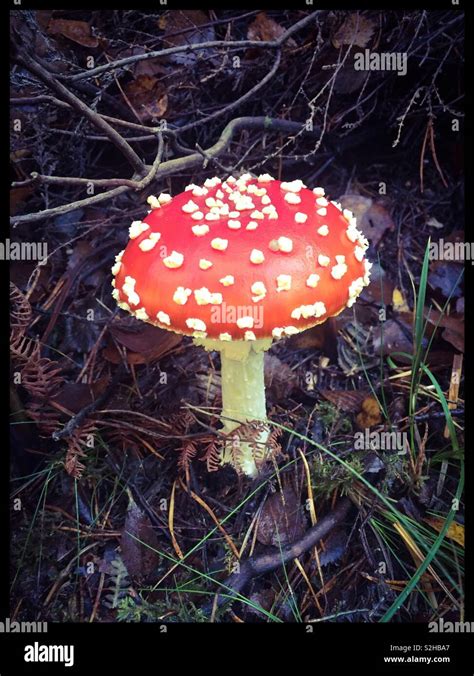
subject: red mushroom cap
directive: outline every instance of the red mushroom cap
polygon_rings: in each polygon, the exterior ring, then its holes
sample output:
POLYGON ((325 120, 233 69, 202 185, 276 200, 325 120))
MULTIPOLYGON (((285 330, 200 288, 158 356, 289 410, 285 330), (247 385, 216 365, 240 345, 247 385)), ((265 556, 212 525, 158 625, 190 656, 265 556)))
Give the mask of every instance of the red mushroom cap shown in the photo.
POLYGON ((217 178, 207 179, 202 187, 191 185, 172 199, 169 195, 149 196, 148 201, 152 209, 143 220, 133 222, 130 228, 130 240, 113 267, 113 296, 121 307, 140 319, 169 330, 193 336, 225 340, 252 340, 293 334, 325 321, 353 304, 365 285, 369 283, 370 264, 364 255, 369 243, 359 230, 351 212, 326 199, 322 188, 307 189, 301 181, 281 182, 266 174, 256 178, 246 174, 237 179, 230 177, 224 182, 217 178))

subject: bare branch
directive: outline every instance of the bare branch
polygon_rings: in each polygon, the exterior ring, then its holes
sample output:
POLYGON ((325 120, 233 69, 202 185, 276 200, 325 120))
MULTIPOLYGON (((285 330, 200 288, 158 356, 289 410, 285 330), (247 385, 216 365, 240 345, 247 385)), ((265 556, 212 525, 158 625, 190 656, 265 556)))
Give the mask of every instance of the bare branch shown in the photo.
MULTIPOLYGON (((227 124, 217 142, 206 150, 199 152, 194 152, 184 157, 174 158, 161 163, 153 174, 152 179, 149 172, 140 183, 142 188, 133 180, 133 186, 123 185, 110 191, 68 204, 34 213, 11 217, 10 222, 14 225, 38 221, 49 217, 53 217, 83 207, 109 200, 132 189, 143 189, 154 179, 158 180, 179 172, 185 171, 203 163, 203 152, 206 160, 213 159, 223 153, 230 143, 234 134, 242 129, 256 129, 273 133, 297 134, 306 131, 303 125, 297 122, 267 117, 240 117, 233 120, 227 124)), ((61 177, 46 177, 53 180, 57 178, 60 183, 61 177)), ((313 134, 318 133, 318 128, 312 131, 307 133, 313 134)), ((81 184, 88 179, 79 179, 81 184)), ((146 167, 150 173, 152 168, 146 167)))
POLYGON ((144 54, 138 54, 108 63, 93 69, 88 70, 74 75, 62 76, 62 80, 76 81, 95 77, 109 70, 119 68, 145 60, 171 55, 179 53, 214 48, 220 48, 224 47, 229 50, 236 50, 248 48, 271 49, 279 49, 294 34, 316 19, 321 12, 320 10, 311 13, 293 25, 277 39, 272 41, 245 40, 231 41, 214 40, 196 44, 189 44, 148 52, 144 54))
POLYGON ((110 188, 122 186, 126 186, 135 190, 142 190, 153 180, 160 164, 163 152, 163 136, 160 134, 157 154, 154 163, 149 169, 148 173, 142 179, 138 180, 117 178, 103 179, 52 176, 42 175, 36 172, 31 172, 31 178, 27 180, 18 182, 13 182, 11 187, 16 188, 38 183, 43 184, 67 186, 88 186, 92 184, 96 187, 103 187, 110 188))
MULTIPOLYGON (((244 561, 239 562, 239 572, 231 575, 220 583, 223 594, 216 597, 215 606, 219 607, 229 601, 229 596, 233 596, 238 602, 240 593, 252 579, 276 569, 300 556, 317 544, 322 538, 326 537, 331 530, 342 522, 347 515, 352 504, 348 498, 341 498, 333 510, 322 518, 297 541, 279 548, 269 548, 262 554, 251 557, 244 561)), ((209 613, 214 604, 209 604, 203 608, 204 612, 209 613)))
POLYGON ((261 80, 242 96, 221 109, 201 119, 185 125, 179 129, 179 133, 185 132, 208 123, 213 120, 230 112, 241 105, 255 94, 267 84, 275 75, 281 63, 281 50, 278 50, 274 63, 271 69, 261 80))
POLYGON ((30 57, 24 50, 19 49, 15 58, 16 62, 22 65, 35 75, 60 97, 66 101, 94 125, 107 135, 124 156, 139 175, 143 175, 145 170, 145 165, 133 149, 121 135, 112 127, 105 120, 71 92, 48 71, 41 65, 30 57))

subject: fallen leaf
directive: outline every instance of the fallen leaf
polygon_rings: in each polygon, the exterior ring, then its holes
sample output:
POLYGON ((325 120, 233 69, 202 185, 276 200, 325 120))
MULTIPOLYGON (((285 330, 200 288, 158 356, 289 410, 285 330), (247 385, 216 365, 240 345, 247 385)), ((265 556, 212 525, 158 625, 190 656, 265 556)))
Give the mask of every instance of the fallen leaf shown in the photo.
POLYGON ((320 551, 319 556, 319 562, 321 566, 326 566, 339 560, 343 555, 346 549, 348 540, 347 534, 344 528, 334 528, 324 540, 324 550, 320 551))
POLYGON ((374 247, 376 247, 384 235, 387 230, 392 231, 396 228, 391 217, 386 208, 381 203, 373 203, 366 213, 364 218, 360 226, 365 235, 374 247))
POLYGON ((31 186, 23 186, 10 189, 10 215, 16 215, 30 195, 34 192, 34 188, 30 185, 31 186))
POLYGON ((379 326, 375 327, 373 335, 373 347, 376 354, 388 355, 395 351, 400 352, 406 352, 411 353, 412 349, 412 342, 409 331, 405 332, 403 328, 404 322, 389 319, 384 322, 381 322, 379 326))
POLYGON ((369 76, 370 74, 368 71, 354 70, 353 61, 349 60, 338 70, 334 85, 334 89, 337 93, 344 94, 349 94, 355 92, 361 88, 369 76))
POLYGON ((398 312, 409 312, 410 309, 402 293, 398 288, 394 288, 392 295, 392 305, 394 310, 398 312))
POLYGON ((145 74, 139 75, 124 88, 125 93, 136 113, 143 122, 163 117, 168 107, 168 97, 165 86, 154 76, 145 74))
MULTIPOLYGON (((11 261, 9 267, 10 277, 10 281, 23 290, 27 288, 29 284, 31 275, 37 267, 37 261, 11 261)), ((48 262, 44 265, 40 266, 39 276, 32 292, 30 291, 29 299, 31 303, 35 303, 51 293, 50 284, 51 267, 48 262)))
POLYGON ((258 608, 262 608, 270 612, 274 606, 276 594, 274 589, 271 586, 270 588, 261 590, 250 595, 249 599, 252 603, 246 604, 246 612, 249 614, 255 615, 261 618, 262 616, 261 612, 258 608))
MULTIPOLYGON (((249 25, 247 33, 247 39, 254 41, 272 41, 281 37, 287 30, 264 12, 259 12, 253 22, 249 25)), ((286 41, 286 45, 292 47, 296 46, 296 42, 291 38, 286 41)))
POLYGON ((282 492, 275 493, 267 499, 262 509, 257 529, 257 538, 260 543, 278 547, 285 544, 291 543, 301 537, 304 531, 304 526, 301 505, 299 500, 294 491, 291 487, 285 487, 282 492))
MULTIPOLYGON (((459 544, 464 548, 465 540, 465 531, 463 525, 455 521, 453 521, 447 529, 446 536, 459 544)), ((444 526, 445 522, 445 518, 431 516, 426 518, 422 519, 438 532, 440 532, 444 526)))
POLYGON ((362 293, 362 299, 379 305, 389 305, 393 298, 394 283, 389 277, 384 269, 374 260, 371 272, 371 282, 369 286, 365 287, 362 293))
MULTIPOLYGON (((126 320, 109 326, 110 333, 117 342, 127 350, 126 358, 128 364, 143 364, 159 359, 169 352, 181 342, 182 336, 159 328, 143 322, 126 320)), ((121 354, 112 340, 103 350, 103 356, 109 361, 118 365, 122 360, 121 354)))
POLYGON ((342 314, 337 317, 331 317, 325 322, 304 331, 288 339, 288 347, 293 350, 298 349, 313 349, 322 350, 333 360, 337 360, 337 338, 338 332, 343 325, 345 321, 342 314))
POLYGON ((430 265, 430 272, 428 278, 428 284, 434 289, 440 290, 446 300, 450 296, 453 298, 458 298, 462 292, 461 288, 462 276, 460 276, 464 266, 461 263, 443 260, 432 261, 430 265))
POLYGON ((373 35, 376 26, 375 22, 357 13, 353 13, 348 15, 343 23, 334 35, 332 39, 332 43, 337 49, 344 45, 351 45, 363 48, 367 46, 373 35))
POLYGON ((48 24, 47 31, 50 35, 60 35, 72 41, 85 47, 94 48, 98 46, 99 42, 98 38, 92 35, 92 31, 90 25, 84 21, 57 19, 51 19, 48 24))
POLYGON ((83 208, 79 208, 55 217, 53 221, 55 227, 60 234, 72 238, 77 232, 77 227, 85 213, 83 208))
POLYGON ((321 390, 319 393, 338 408, 345 412, 354 412, 360 410, 361 404, 368 395, 368 391, 358 390, 321 390))
MULTIPOLYGON (((365 454, 362 460, 364 468, 364 474, 370 474, 377 475, 385 469, 385 465, 377 453, 374 451, 369 453, 365 454)), ((372 443, 373 442, 369 441, 369 447, 372 448, 372 443)))
POLYGON ((35 17, 38 24, 42 30, 47 31, 48 25, 52 17, 53 11, 51 10, 37 10, 35 13, 35 17))
POLYGON ((345 194, 337 198, 343 207, 352 211, 357 221, 357 226, 363 233, 373 247, 377 246, 387 230, 394 230, 395 226, 391 217, 386 208, 380 202, 375 202, 371 199, 357 194, 345 194))
MULTIPOLYGON (((159 28, 165 31, 163 41, 166 48, 188 44, 192 45, 215 40, 216 39, 214 27, 210 24, 209 15, 201 10, 171 10, 160 16, 158 23, 159 28)), ((208 62, 213 60, 217 55, 216 49, 206 49, 185 51, 163 57, 165 61, 185 66, 193 66, 197 61, 205 58, 208 62)))
MULTIPOLYGON (((161 58, 157 58, 153 59, 147 58, 124 67, 124 71, 127 70, 132 73, 135 78, 141 75, 153 76, 158 75, 163 76, 168 74, 169 70, 161 58)), ((119 50, 112 53, 114 59, 122 59, 138 55, 146 54, 148 50, 143 47, 135 44, 133 47, 119 50)))
POLYGON ((465 336, 464 316, 454 313, 450 315, 442 314, 438 311, 433 309, 427 310, 424 315, 429 325, 434 327, 438 326, 443 329, 441 337, 452 345, 460 352, 464 352, 465 336))
POLYGON ((155 550, 159 548, 159 542, 156 534, 148 517, 132 499, 130 499, 122 532, 120 543, 123 561, 130 576, 141 579, 146 579, 155 569, 159 563, 160 559, 159 555, 155 550))
POLYGON ((105 376, 90 384, 82 383, 65 382, 52 401, 57 403, 63 408, 75 414, 93 402, 99 396, 103 393, 109 381, 109 377, 105 376))
POLYGON ((270 354, 265 355, 264 365, 265 387, 267 392, 273 401, 277 401, 286 399, 298 383, 298 378, 295 372, 286 364, 277 357, 270 354))

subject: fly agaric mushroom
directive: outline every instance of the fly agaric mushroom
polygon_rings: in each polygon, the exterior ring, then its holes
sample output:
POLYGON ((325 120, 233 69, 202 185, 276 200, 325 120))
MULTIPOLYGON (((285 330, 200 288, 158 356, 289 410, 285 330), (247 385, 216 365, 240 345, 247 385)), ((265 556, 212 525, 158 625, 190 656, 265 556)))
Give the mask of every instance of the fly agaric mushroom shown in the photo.
MULTIPOLYGON (((335 202, 328 201, 322 188, 309 189, 299 180, 281 182, 266 174, 256 178, 244 173, 239 179, 230 176, 224 183, 218 177, 206 179, 203 186, 191 185, 173 198, 167 194, 147 198, 151 209, 143 220, 131 223, 128 246, 117 256, 113 269, 113 296, 120 307, 140 319, 162 328, 193 337, 196 344, 220 352, 222 374, 223 432, 228 435, 242 423, 266 420, 264 377, 264 353, 276 339, 295 334, 325 321, 351 306, 369 281, 371 264, 364 256, 369 243, 358 229, 352 213, 335 202)), ((268 454, 265 448, 268 429, 251 442, 241 441, 237 453, 235 441, 224 446, 221 463, 231 463, 237 471, 254 477, 268 454)))

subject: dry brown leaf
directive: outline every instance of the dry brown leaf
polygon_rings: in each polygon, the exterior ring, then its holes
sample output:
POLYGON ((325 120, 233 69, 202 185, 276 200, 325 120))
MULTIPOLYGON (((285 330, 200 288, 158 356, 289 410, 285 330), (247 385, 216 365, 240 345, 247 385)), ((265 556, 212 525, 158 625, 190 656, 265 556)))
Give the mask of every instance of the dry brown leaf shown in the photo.
POLYGON ((338 332, 344 324, 345 320, 341 314, 337 317, 329 317, 326 322, 306 330, 288 339, 288 345, 292 350, 297 349, 311 349, 324 350, 325 354, 334 360, 337 358, 337 340, 338 332))
POLYGON ((321 390, 321 393, 324 397, 338 408, 346 412, 354 412, 360 410, 361 404, 368 395, 368 391, 356 390, 321 390))
MULTIPOLYGON (((272 41, 278 39, 286 32, 284 28, 271 18, 264 12, 259 12, 254 21, 248 26, 247 36, 249 40, 258 41, 272 41)), ((284 43, 288 46, 292 47, 296 46, 295 41, 291 38, 284 43)))
POLYGON ((287 344, 293 349, 322 349, 325 342, 325 332, 324 330, 325 324, 321 324, 304 331, 290 338, 287 344))
POLYGON ((334 86, 334 90, 338 93, 343 94, 349 94, 357 91, 361 89, 370 74, 369 71, 355 70, 352 62, 348 61, 340 68, 337 74, 334 86))
POLYGON ((160 560, 160 556, 155 550, 159 548, 159 543, 158 538, 147 515, 141 510, 133 500, 130 500, 121 537, 121 546, 122 558, 125 565, 130 576, 141 579, 146 578, 154 571, 160 560))
POLYGON ((358 194, 345 194, 337 198, 343 207, 352 211, 357 220, 357 225, 373 246, 376 247, 384 235, 387 230, 393 230, 395 226, 391 217, 387 210, 382 204, 375 202, 370 198, 365 197, 358 194))
POLYGON ((58 393, 53 397, 52 401, 58 404, 63 408, 75 414, 90 404, 99 396, 104 392, 110 380, 107 375, 90 384, 69 382, 64 383, 58 393))
POLYGON ((158 27, 166 32, 164 36, 169 47, 189 43, 189 35, 193 31, 186 31, 191 27, 197 28, 205 24, 209 23, 209 16, 204 12, 200 10, 173 10, 161 15, 158 20, 158 27))
POLYGON ((363 299, 379 305, 383 304, 388 305, 391 301, 393 297, 394 283, 388 276, 384 269, 375 261, 372 268, 371 275, 371 282, 368 287, 365 288, 362 295, 363 299))
POLYGON ((148 121, 154 118, 158 119, 162 117, 168 108, 168 97, 165 86, 154 76, 145 74, 139 75, 124 88, 125 93, 138 116, 143 122, 148 121))
POLYGON ((462 263, 446 260, 436 260, 430 262, 430 270, 428 278, 428 283, 430 287, 441 292, 444 298, 458 298, 462 292, 462 279, 463 265, 462 263))
POLYGON ((290 543, 298 539, 304 533, 304 525, 300 501, 291 487, 285 487, 282 493, 276 493, 270 496, 266 501, 262 509, 257 530, 257 538, 260 543, 267 545, 278 546, 290 543))
POLYGON ((332 42, 335 48, 339 48, 343 45, 350 45, 363 48, 367 46, 373 36, 376 24, 371 20, 364 17, 357 13, 351 13, 345 20, 333 37, 332 42))
POLYGON ((448 342, 460 352, 464 352, 465 338, 465 328, 463 315, 456 314, 446 315, 447 314, 442 315, 439 311, 432 309, 430 311, 426 310, 425 313, 425 317, 429 324, 443 328, 442 338, 448 342))
POLYGON ((99 42, 98 38, 92 35, 92 31, 90 25, 84 21, 57 19, 51 19, 48 25, 47 32, 51 35, 60 35, 72 41, 85 47, 94 48, 98 46, 99 42))
MULTIPOLYGON (((131 324, 127 323, 112 325, 109 330, 115 340, 127 350, 126 358, 129 364, 144 364, 159 359, 169 352, 181 342, 182 336, 142 322, 131 324)), ((114 342, 110 341, 103 351, 103 355, 107 360, 117 364, 122 361, 122 357, 114 342)))
POLYGON ((373 334, 373 349, 376 354, 388 355, 394 352, 406 352, 411 353, 413 346, 410 337, 412 329, 411 325, 406 326, 404 320, 406 314, 411 318, 411 313, 402 313, 398 316, 399 321, 389 319, 375 327, 373 334), (403 328, 406 327, 406 332, 403 328))
POLYGON ((294 371, 277 357, 266 353, 264 364, 265 386, 268 393, 274 401, 285 400, 297 385, 298 379, 294 371))
POLYGON ((34 188, 31 186, 23 186, 19 187, 10 189, 10 215, 16 215, 23 204, 34 191, 34 188))
MULTIPOLYGON (((192 45, 215 40, 215 31, 213 25, 208 25, 210 21, 208 14, 200 10, 171 10, 160 16, 157 27, 165 31, 163 41, 166 48, 188 44, 192 45)), ((190 66, 194 65, 199 58, 212 58, 217 52, 213 49, 203 49, 177 53, 163 57, 163 61, 171 62, 179 65, 190 66)))

